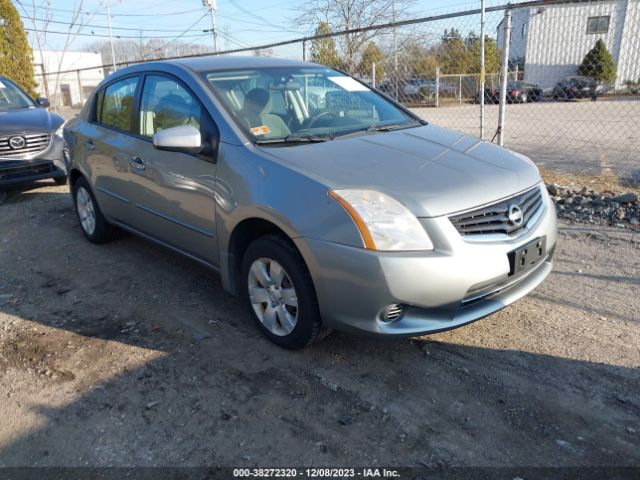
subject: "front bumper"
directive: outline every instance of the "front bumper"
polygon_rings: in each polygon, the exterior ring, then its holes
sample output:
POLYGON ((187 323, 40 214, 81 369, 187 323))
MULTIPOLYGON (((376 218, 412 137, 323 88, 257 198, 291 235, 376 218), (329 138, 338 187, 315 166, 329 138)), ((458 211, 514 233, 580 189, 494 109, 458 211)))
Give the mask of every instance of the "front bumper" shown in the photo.
POLYGON ((363 335, 395 337, 409 337, 456 328, 496 312, 527 294, 543 281, 552 270, 552 259, 557 237, 556 215, 552 202, 545 193, 543 214, 525 234, 513 240, 497 241, 467 241, 457 232, 447 217, 421 219, 436 246, 432 252, 377 252, 318 240, 298 238, 295 242, 305 258, 314 282, 324 324, 335 329, 363 335), (543 259, 532 269, 517 275, 509 276, 510 267, 508 253, 541 236, 546 236, 546 251, 543 259), (391 324, 383 321, 383 315, 388 306, 398 304, 404 306, 404 314, 391 324))
POLYGON ((55 139, 47 149, 34 158, 24 159, 14 159, 0 158, 0 187, 29 183, 43 179, 58 178, 64 178, 67 174, 67 169, 62 140, 55 139))

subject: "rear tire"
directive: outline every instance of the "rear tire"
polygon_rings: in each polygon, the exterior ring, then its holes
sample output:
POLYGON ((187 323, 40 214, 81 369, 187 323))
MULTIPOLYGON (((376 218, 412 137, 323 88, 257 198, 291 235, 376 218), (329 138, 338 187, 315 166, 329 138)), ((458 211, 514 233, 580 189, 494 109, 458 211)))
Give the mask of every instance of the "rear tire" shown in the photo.
POLYGON ((93 193, 88 183, 84 177, 79 177, 74 183, 72 187, 72 194, 74 204, 81 228, 86 238, 91 242, 95 244, 101 244, 109 242, 115 238, 115 232, 114 227, 109 224, 104 217, 100 209, 93 193))
POLYGON ((256 240, 249 246, 242 260, 241 273, 241 287, 244 300, 259 328, 267 338, 277 345, 289 349, 300 349, 324 339, 332 330, 322 326, 318 303, 312 279, 304 261, 299 253, 287 239, 277 235, 267 235, 256 240))

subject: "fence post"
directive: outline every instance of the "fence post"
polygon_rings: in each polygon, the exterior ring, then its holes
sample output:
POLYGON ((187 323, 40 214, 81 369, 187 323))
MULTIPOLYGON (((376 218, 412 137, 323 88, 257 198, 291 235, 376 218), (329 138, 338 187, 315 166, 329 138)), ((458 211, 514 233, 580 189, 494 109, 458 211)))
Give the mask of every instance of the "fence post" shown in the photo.
POLYGON ((462 103, 462 75, 459 76, 459 80, 458 97, 459 103, 462 103))
POLYGON ((480 36, 481 34, 480 43, 480 90, 479 94, 480 110, 480 138, 484 140, 484 128, 485 106, 485 36, 484 32, 485 24, 485 0, 481 0, 481 17, 480 36))
POLYGON ((371 74, 372 80, 372 85, 375 89, 376 85, 376 63, 374 62, 372 62, 372 70, 371 74))
POLYGON ((79 93, 80 105, 84 105, 84 96, 81 78, 81 74, 80 70, 76 70, 77 76, 77 80, 79 93))
POLYGON ((435 108, 439 107, 439 96, 440 76, 440 67, 438 66, 436 67, 435 94, 435 108))
POLYGON ((509 45, 510 44, 511 24, 511 10, 509 5, 505 11, 504 26, 504 33, 503 37, 504 41, 504 46, 502 54, 500 96, 498 128, 497 132, 498 136, 498 144, 503 147, 504 143, 504 131, 506 108, 506 94, 508 78, 509 45))

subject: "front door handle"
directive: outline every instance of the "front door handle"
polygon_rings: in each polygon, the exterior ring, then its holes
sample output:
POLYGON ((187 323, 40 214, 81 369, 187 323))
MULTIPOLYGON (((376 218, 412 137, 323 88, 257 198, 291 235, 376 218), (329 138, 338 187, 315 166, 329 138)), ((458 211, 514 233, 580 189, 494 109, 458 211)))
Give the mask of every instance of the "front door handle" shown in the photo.
POLYGON ((145 170, 146 168, 146 164, 143 159, 137 156, 135 156, 130 158, 130 163, 136 170, 145 170))
POLYGON ((95 150, 96 147, 92 140, 87 140, 83 142, 83 145, 89 150, 95 150))

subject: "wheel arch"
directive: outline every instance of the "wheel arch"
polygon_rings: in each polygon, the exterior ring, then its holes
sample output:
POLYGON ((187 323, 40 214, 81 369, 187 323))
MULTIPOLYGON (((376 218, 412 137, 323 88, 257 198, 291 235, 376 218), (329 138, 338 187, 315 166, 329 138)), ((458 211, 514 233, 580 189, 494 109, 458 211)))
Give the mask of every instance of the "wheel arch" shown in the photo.
POLYGON ((300 255, 308 269, 308 263, 303 254, 297 246, 294 240, 297 236, 288 226, 282 224, 274 219, 257 216, 251 216, 242 219, 235 224, 229 236, 226 248, 223 248, 221 252, 221 274, 224 287, 230 294, 237 295, 240 293, 240 270, 243 257, 247 249, 252 242, 261 237, 268 235, 278 235, 286 239, 300 255))

